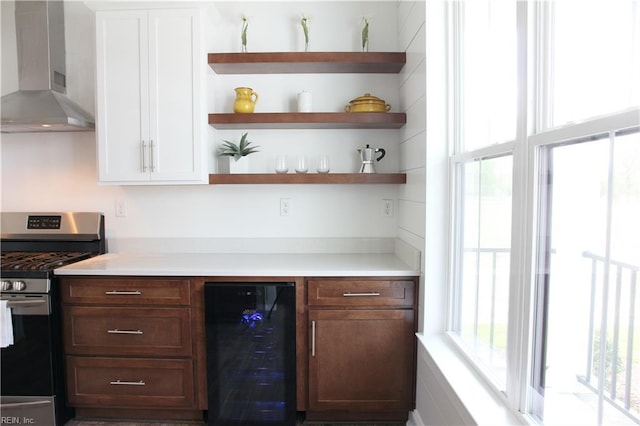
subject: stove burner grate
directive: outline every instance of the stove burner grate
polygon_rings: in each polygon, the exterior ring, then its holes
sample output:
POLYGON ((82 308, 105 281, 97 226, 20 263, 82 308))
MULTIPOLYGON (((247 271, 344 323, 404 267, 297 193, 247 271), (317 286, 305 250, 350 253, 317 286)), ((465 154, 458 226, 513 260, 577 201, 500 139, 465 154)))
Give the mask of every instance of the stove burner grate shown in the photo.
POLYGON ((2 271, 48 271, 65 265, 71 263, 86 259, 95 255, 89 252, 2 252, 0 260, 2 271))

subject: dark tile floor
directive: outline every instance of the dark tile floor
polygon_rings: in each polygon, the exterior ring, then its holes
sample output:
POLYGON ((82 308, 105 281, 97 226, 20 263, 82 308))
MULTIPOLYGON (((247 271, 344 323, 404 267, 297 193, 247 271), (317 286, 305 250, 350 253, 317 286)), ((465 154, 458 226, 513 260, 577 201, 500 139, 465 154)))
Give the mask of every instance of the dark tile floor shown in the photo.
POLYGON ((65 426, 204 426, 204 423, 195 421, 191 422, 179 421, 173 421, 154 422, 148 421, 144 422, 134 421, 124 421, 90 420, 74 420, 76 419, 68 421, 65 426))
MULTIPOLYGON (((82 420, 75 420, 75 419, 66 423, 66 426, 204 426, 204 423, 195 421, 191 422, 177 421, 173 422, 169 421, 163 422, 148 422, 126 421, 116 421, 82 420)), ((394 423, 314 423, 306 423, 301 420, 297 425, 329 426, 403 426, 402 424, 394 423)))

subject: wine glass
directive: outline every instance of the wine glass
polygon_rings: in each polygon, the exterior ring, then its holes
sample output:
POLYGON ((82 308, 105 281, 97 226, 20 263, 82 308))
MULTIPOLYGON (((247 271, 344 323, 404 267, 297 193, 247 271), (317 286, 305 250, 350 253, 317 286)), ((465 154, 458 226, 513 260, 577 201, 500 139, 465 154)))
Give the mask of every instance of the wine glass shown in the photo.
POLYGON ((308 169, 308 164, 306 156, 302 155, 300 155, 297 160, 297 164, 295 169, 296 173, 307 173, 308 169))
POLYGON ((278 154, 276 158, 276 164, 275 169, 276 173, 281 174, 286 174, 288 171, 287 163, 286 159, 286 155, 282 154, 278 154))
POLYGON ((321 155, 319 159, 317 171, 319 173, 325 174, 323 173, 329 173, 330 169, 330 164, 328 155, 321 155))

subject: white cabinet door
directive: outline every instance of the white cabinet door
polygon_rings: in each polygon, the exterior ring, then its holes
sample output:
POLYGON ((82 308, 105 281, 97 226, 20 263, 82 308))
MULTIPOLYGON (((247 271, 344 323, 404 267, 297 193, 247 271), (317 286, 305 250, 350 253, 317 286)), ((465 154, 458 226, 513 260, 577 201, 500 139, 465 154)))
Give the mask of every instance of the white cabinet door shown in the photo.
POLYGON ((143 145, 149 134, 148 60, 148 43, 147 12, 97 12, 96 29, 96 58, 97 118, 96 123, 98 143, 99 171, 99 179, 104 182, 119 181, 141 181, 150 179, 148 171, 144 170, 143 145))
POLYGON ((196 10, 167 10, 135 11, 101 11, 96 13, 97 73, 97 125, 99 168, 99 180, 103 183, 129 184, 172 183, 206 183, 206 173, 204 165, 200 100, 200 65, 199 18, 196 10))
POLYGON ((151 179, 163 181, 172 180, 196 180, 203 169, 200 165, 202 144, 200 102, 201 97, 199 69, 206 56, 200 55, 198 35, 199 31, 199 20, 192 10, 156 10, 149 13, 149 77, 151 161, 151 179))

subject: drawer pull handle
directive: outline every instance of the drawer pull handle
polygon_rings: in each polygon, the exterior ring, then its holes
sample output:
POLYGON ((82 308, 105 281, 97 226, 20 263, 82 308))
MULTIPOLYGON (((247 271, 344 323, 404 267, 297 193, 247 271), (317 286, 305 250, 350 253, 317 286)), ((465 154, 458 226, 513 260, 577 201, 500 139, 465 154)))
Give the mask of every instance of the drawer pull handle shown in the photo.
POLYGON ((110 385, 118 385, 137 386, 145 386, 146 384, 143 380, 137 381, 139 382, 126 381, 122 381, 118 379, 118 380, 110 382, 110 385))
POLYGON ((343 293, 343 297, 365 297, 380 296, 380 293, 378 292, 371 292, 357 293, 353 293, 347 292, 349 293, 343 293))
POLYGON ((140 330, 124 330, 114 329, 112 330, 107 330, 107 333, 110 334, 125 334, 138 335, 142 335, 144 331, 140 330))
POLYGON ((105 294, 108 295, 140 295, 143 293, 142 292, 137 290, 131 291, 113 290, 111 291, 106 291, 105 294))
POLYGON ((311 356, 315 357, 316 347, 316 322, 314 321, 312 321, 311 325, 312 329, 312 333, 311 338, 312 339, 311 344, 311 356))

